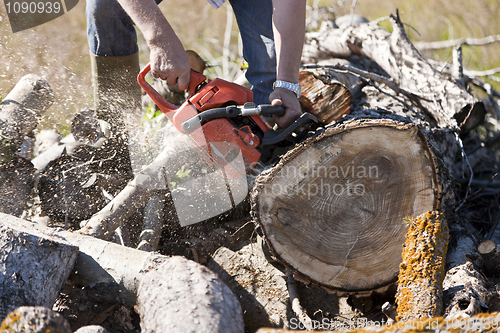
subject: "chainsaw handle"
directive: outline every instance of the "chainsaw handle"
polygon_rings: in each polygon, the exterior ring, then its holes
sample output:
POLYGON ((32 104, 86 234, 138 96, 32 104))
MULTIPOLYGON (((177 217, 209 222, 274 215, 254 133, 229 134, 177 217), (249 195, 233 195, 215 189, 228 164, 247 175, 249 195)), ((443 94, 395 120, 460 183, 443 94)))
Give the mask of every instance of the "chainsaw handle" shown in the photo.
MULTIPOLYGON (((162 96, 146 81, 145 76, 150 72, 151 68, 150 62, 140 72, 137 79, 138 83, 151 98, 156 105, 164 112, 176 111, 179 107, 174 105, 169 102, 162 96)), ((192 69, 191 68, 190 77, 190 83, 188 88, 191 96, 195 94, 200 87, 201 86, 206 83, 206 76, 192 69)))
POLYGON ((140 72, 138 76, 137 80, 139 84, 142 88, 151 98, 156 105, 164 112, 170 112, 174 111, 178 109, 178 107, 170 103, 162 96, 146 81, 145 76, 150 72, 151 66, 149 62, 140 72))
POLYGON ((198 128, 204 123, 210 120, 220 118, 234 118, 244 116, 269 115, 276 115, 280 116, 284 115, 286 111, 284 107, 280 106, 267 105, 256 105, 249 101, 242 106, 235 106, 233 105, 222 108, 217 108, 206 110, 191 118, 182 123, 182 129, 188 133, 193 131, 198 128))

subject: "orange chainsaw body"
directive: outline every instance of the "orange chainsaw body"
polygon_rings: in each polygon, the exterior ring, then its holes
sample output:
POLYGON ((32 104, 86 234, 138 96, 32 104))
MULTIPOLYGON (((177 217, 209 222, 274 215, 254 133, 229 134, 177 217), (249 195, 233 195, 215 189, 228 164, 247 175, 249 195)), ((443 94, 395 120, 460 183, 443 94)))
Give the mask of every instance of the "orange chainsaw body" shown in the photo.
MULTIPOLYGON (((248 116, 244 123, 238 123, 232 120, 225 118, 214 119, 207 122, 189 134, 194 141, 194 146, 209 164, 216 164, 224 169, 232 178, 239 178, 259 161, 261 154, 257 148, 262 139, 262 135, 271 128, 258 116, 248 116), (240 153, 242 158, 238 158, 240 153)), ((146 74, 150 71, 149 63, 139 74, 138 81, 141 86, 160 109, 180 132, 187 134, 182 128, 182 123, 190 119, 201 112, 215 108, 224 107, 230 105, 243 105, 254 100, 252 91, 240 85, 220 79, 208 80, 205 75, 192 70, 189 89, 190 97, 180 106, 173 105, 164 99, 145 79, 146 74)))

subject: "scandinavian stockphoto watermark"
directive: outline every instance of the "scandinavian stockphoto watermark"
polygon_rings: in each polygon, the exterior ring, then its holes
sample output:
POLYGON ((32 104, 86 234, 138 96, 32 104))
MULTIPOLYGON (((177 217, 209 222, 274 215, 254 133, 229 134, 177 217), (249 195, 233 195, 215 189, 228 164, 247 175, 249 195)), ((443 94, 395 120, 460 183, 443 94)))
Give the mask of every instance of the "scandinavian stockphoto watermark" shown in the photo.
POLYGON ((35 27, 50 21, 65 14, 77 5, 79 0, 4 0, 4 3, 7 14, 13 33, 21 31, 35 27))
POLYGON ((327 166, 323 165, 312 165, 312 162, 309 161, 297 167, 293 166, 289 166, 281 170, 276 176, 276 178, 284 178, 282 182, 278 181, 267 187, 264 190, 266 194, 277 195, 283 194, 300 196, 309 199, 316 196, 362 196, 367 193, 366 180, 373 180, 379 178, 379 171, 378 166, 355 165, 354 162, 338 166, 334 165, 327 166), (314 180, 310 182, 306 181, 301 181, 306 178, 314 180), (293 179, 297 182, 289 181, 293 179))
POLYGON ((482 331, 495 330, 500 329, 500 318, 494 316, 489 317, 477 318, 440 319, 436 318, 428 320, 402 321, 395 322, 393 321, 369 321, 365 318, 360 318, 341 321, 333 318, 324 318, 321 320, 312 320, 304 322, 294 318, 291 319, 289 324, 291 330, 324 330, 328 331, 339 330, 370 329, 372 330, 389 329, 394 329, 420 331, 435 332, 446 330, 482 331))

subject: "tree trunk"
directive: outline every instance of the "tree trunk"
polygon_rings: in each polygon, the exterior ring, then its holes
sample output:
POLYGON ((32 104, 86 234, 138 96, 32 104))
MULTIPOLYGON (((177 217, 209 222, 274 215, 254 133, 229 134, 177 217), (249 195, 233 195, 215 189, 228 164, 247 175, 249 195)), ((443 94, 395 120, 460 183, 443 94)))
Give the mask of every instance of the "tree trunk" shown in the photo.
POLYGON ((20 306, 42 306, 51 308, 70 273, 77 257, 78 251, 77 247, 54 235, 45 234, 29 227, 25 227, 16 223, 12 223, 12 219, 0 218, 0 319, 4 318, 9 312, 20 306))
POLYGON ((137 301, 139 313, 141 317, 141 329, 142 333, 165 332, 197 332, 201 331, 212 332, 243 332, 244 328, 242 312, 238 300, 227 286, 212 272, 205 267, 182 257, 171 257, 155 270, 148 272, 142 280, 139 286, 137 301))
POLYGON ((359 292, 371 291, 388 285, 396 280, 401 260, 401 250, 408 227, 404 221, 405 217, 417 216, 439 207, 440 186, 437 177, 438 173, 435 161, 424 134, 418 126, 389 119, 370 120, 359 119, 331 127, 288 152, 273 169, 258 178, 252 194, 253 206, 253 215, 262 228, 271 252, 293 271, 299 278, 336 291, 359 292))
POLYGON ((277 164, 258 178, 252 194, 252 213, 256 222, 261 226, 272 254, 292 270, 298 278, 337 292, 367 294, 391 285, 398 275, 402 248, 408 227, 404 218, 412 219, 428 211, 439 210, 453 203, 455 199, 451 172, 461 148, 457 125, 463 125, 472 109, 484 107, 463 86, 441 74, 425 61, 408 40, 398 17, 390 16, 394 31, 390 34, 374 22, 338 30, 327 24, 317 33, 308 34, 304 55, 305 61, 324 63, 323 59, 337 56, 348 57, 351 62, 318 66, 324 71, 349 73, 356 76, 366 84, 348 114, 321 130, 283 156, 277 164), (362 68, 375 68, 371 73, 362 68))

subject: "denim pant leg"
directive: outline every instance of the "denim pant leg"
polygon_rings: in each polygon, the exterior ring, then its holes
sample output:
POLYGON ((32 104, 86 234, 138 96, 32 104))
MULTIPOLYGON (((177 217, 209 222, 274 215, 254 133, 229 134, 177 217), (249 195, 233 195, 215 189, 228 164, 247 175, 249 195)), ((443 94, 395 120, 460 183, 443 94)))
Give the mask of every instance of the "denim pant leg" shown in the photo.
POLYGON ((258 104, 269 104, 269 96, 273 89, 272 86, 276 78, 276 58, 272 26, 272 0, 229 0, 234 11, 242 38, 243 46, 243 55, 249 66, 246 75, 247 79, 253 86, 254 102, 258 104))
MULTIPOLYGON (((94 55, 103 56, 123 56, 130 55, 138 51, 137 38, 136 32, 133 21, 116 0, 86 0, 86 7, 87 29, 87 37, 90 50, 94 55)), ((162 1, 156 0, 156 4, 162 1)))

